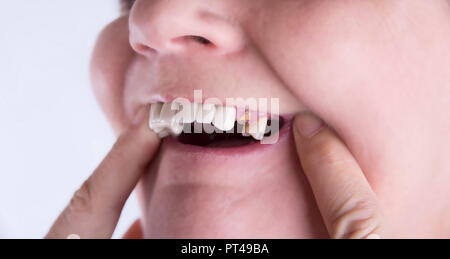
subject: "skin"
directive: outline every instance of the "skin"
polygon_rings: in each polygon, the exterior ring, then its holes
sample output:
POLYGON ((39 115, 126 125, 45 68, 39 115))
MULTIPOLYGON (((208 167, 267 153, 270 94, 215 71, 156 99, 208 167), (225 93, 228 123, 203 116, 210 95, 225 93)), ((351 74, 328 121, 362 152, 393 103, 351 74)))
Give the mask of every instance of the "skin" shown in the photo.
MULTIPOLYGON (((450 110, 450 33, 450 6, 448 1, 390 0, 315 0, 253 0, 193 1, 188 4, 183 0, 138 0, 132 9, 106 27, 100 35, 93 54, 91 72, 94 91, 101 106, 117 135, 126 134, 128 126, 140 107, 163 98, 190 97, 195 89, 202 89, 206 97, 280 97, 280 114, 299 114, 293 123, 291 135, 286 143, 278 146, 277 155, 262 163, 246 157, 218 164, 204 163, 199 158, 187 163, 162 146, 159 152, 145 158, 150 165, 142 174, 138 187, 142 212, 141 223, 134 226, 145 238, 190 237, 349 237, 366 238, 374 234, 384 237, 448 237, 450 233, 449 181, 450 118, 444 111, 450 110), (186 36, 200 36, 209 40, 212 44, 203 45, 186 36)), ((48 236, 61 228, 55 225, 48 236)))

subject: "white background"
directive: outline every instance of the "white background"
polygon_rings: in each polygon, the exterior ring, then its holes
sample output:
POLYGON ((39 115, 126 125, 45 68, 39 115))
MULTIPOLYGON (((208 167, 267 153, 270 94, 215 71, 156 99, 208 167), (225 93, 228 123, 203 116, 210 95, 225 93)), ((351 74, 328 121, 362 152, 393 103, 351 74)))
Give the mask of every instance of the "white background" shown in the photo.
MULTIPOLYGON (((72 195, 102 159, 112 145, 115 138, 108 124, 96 103, 90 88, 88 71, 90 55, 97 36, 102 27, 117 17, 119 13, 118 0, 83 0, 71 1, 49 0, 15 0, 2 2, 0 10, 0 238, 42 238, 54 220, 70 199, 72 195)), ((139 214, 137 203, 133 195, 126 206, 114 237, 120 237, 139 214)))

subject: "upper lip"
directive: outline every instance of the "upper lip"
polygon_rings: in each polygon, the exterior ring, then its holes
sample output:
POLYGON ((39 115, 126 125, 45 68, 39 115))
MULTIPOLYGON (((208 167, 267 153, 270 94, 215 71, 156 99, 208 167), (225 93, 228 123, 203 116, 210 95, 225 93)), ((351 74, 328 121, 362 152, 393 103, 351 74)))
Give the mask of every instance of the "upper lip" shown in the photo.
MULTIPOLYGON (((194 102, 194 90, 202 90, 202 103, 206 99, 214 98, 225 104, 227 98, 270 98, 276 96, 287 100, 291 96, 288 89, 283 87, 283 83, 254 55, 246 52, 237 57, 217 58, 205 57, 201 55, 191 55, 185 56, 184 54, 156 56, 152 58, 137 58, 129 68, 125 82, 125 101, 129 115, 135 114, 140 106, 158 102, 168 103, 180 97, 194 102)), ((268 107, 270 111, 270 101, 268 107)), ((285 103, 289 105, 290 101, 285 103)))

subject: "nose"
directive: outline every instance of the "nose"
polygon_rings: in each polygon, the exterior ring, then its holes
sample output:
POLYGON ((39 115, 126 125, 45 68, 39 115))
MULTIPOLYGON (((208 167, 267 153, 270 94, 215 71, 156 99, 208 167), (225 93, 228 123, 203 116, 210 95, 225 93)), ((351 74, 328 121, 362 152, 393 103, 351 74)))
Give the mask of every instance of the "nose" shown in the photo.
POLYGON ((188 51, 208 50, 218 54, 229 54, 240 51, 245 45, 245 39, 243 31, 238 22, 232 20, 226 12, 226 8, 223 1, 229 0, 197 0, 193 1, 179 0, 137 0, 134 5, 131 11, 129 20, 130 38, 130 43, 133 49, 138 53, 144 55, 152 55, 156 52, 160 53, 177 51, 181 50, 188 51))

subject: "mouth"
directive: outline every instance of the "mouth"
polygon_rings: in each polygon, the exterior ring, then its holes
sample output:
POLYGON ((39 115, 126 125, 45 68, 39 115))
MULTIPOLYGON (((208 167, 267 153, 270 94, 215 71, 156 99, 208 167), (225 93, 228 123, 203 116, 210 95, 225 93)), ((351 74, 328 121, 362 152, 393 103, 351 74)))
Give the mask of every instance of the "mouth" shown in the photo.
MULTIPOLYGON (((229 122, 223 123, 212 118, 194 118, 187 116, 179 120, 172 119, 176 116, 167 116, 169 108, 163 109, 164 104, 155 104, 150 113, 149 126, 163 138, 158 153, 152 162, 142 181, 142 196, 150 201, 143 218, 149 222, 163 214, 165 219, 176 219, 177 232, 181 228, 196 231, 195 227, 205 222, 208 232, 201 232, 201 235, 212 233, 225 233, 222 225, 223 221, 209 221, 211 215, 219 215, 219 220, 223 216, 236 219, 240 223, 243 215, 254 215, 254 211, 265 211, 265 202, 275 195, 286 197, 284 189, 290 189, 297 185, 299 174, 298 162, 293 149, 291 132, 293 115, 279 116, 271 114, 262 114, 251 119, 253 112, 228 109, 231 115, 224 114, 219 118, 233 118, 229 122), (265 116, 267 117, 265 134, 258 139, 250 134, 250 124, 265 116), (266 139, 270 139, 271 135, 277 135, 277 140, 273 145, 261 143, 266 139), (270 195, 256 201, 251 197, 260 195, 264 188, 270 195), (203 130, 195 134, 197 128, 203 130), (194 223, 188 219, 195 219, 194 223), (279 128, 275 129, 277 123, 279 128)), ((175 225, 163 223, 162 230, 175 225)), ((161 230, 161 224, 154 227, 161 230)), ((284 209, 283 203, 277 203, 284 209)))
MULTIPOLYGON (((248 134, 243 134, 244 126, 236 121, 232 130, 225 132, 219 132, 215 131, 211 133, 207 133, 204 131, 195 134, 195 129, 212 127, 212 124, 205 124, 193 123, 184 125, 185 130, 178 136, 176 138, 177 141, 183 144, 196 146, 207 147, 220 147, 224 148, 229 147, 236 147, 259 143, 261 141, 248 134), (194 132, 192 133, 185 133, 187 132, 194 132)), ((264 134, 263 138, 267 138, 275 132, 268 132, 264 134)), ((282 117, 280 118, 279 123, 280 128, 284 125, 282 117)), ((269 119, 267 122, 267 126, 270 127, 272 126, 272 120, 269 119)))
POLYGON ((285 118, 278 115, 270 114, 263 112, 256 112, 246 108, 221 106, 222 105, 191 103, 177 103, 158 103, 152 104, 150 110, 149 127, 154 131, 162 138, 168 138, 180 144, 192 146, 212 148, 234 148, 252 145, 253 144, 274 144, 277 140, 279 132, 285 125, 285 118))

